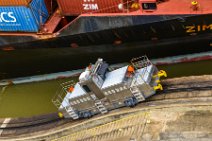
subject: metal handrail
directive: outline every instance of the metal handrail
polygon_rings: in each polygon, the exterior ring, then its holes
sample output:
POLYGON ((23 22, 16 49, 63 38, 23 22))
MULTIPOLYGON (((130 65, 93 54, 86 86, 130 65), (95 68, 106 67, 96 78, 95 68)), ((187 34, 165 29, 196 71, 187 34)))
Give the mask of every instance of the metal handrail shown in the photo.
MULTIPOLYGON (((147 71, 149 70, 146 68, 150 65, 152 65, 151 61, 150 61, 146 55, 143 56, 131 59, 131 61, 130 61, 132 65, 135 69, 139 69, 143 68, 144 70, 141 75, 139 75, 144 82, 146 83, 147 82, 143 79, 145 74, 147 73, 145 72, 151 73, 147 71)), ((137 83, 137 78, 138 80, 137 76, 135 80, 137 83)))
POLYGON ((52 103, 58 108, 59 108, 64 100, 68 103, 69 102, 68 99, 66 99, 65 95, 66 97, 67 93, 71 93, 67 90, 71 87, 74 87, 75 86, 75 82, 72 80, 70 81, 68 81, 60 84, 60 86, 56 92, 52 99, 52 103))

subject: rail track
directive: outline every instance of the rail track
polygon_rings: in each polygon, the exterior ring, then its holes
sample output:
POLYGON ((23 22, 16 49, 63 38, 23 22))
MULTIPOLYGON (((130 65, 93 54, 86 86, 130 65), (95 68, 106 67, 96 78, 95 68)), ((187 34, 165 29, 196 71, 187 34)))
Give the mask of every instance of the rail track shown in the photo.
POLYGON ((212 81, 205 81, 201 82, 194 82, 190 83, 189 81, 189 83, 175 84, 168 84, 167 82, 163 83, 164 90, 161 92, 158 93, 160 94, 164 94, 176 92, 189 91, 204 90, 211 90, 212 88, 212 81))
MULTIPOLYGON (((11 137, 19 135, 32 133, 38 131, 43 131, 54 128, 55 127, 68 125, 71 123, 78 123, 83 121, 85 120, 80 120, 74 121, 70 119, 60 119, 57 115, 56 113, 48 115, 47 115, 25 119, 13 119, 5 126, 0 126, 0 140, 2 136, 3 138, 7 137, 11 137)), ((166 80, 161 82, 164 88, 164 90, 156 95, 150 98, 146 101, 144 102, 150 102, 166 100, 171 99, 178 99, 187 98, 187 95, 181 96, 176 96, 175 98, 171 97, 168 96, 172 94, 177 95, 178 95, 178 92, 188 92, 197 91, 212 90, 212 81, 190 82, 170 83, 166 82, 166 80)), ((4 119, 0 120, 0 125, 4 124, 4 119)), ((201 95, 195 95, 191 98, 198 97, 202 97, 201 95)), ((211 97, 212 97, 210 94, 208 97, 211 97)), ((207 96, 204 95, 203 97, 207 97, 207 96)))

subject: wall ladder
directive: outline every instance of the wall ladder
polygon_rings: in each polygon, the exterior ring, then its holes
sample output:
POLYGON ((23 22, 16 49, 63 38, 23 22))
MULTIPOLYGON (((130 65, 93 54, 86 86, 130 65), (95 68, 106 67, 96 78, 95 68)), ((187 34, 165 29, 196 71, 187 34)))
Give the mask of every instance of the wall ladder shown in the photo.
POLYGON ((77 113, 76 113, 72 107, 68 107, 66 110, 70 117, 72 117, 74 119, 78 119, 79 117, 77 113))
POLYGON ((133 86, 135 87, 131 87, 130 90, 135 97, 138 101, 139 102, 146 100, 145 99, 142 93, 139 89, 140 88, 133 86))
POLYGON ((97 100, 95 103, 95 105, 99 111, 103 114, 107 113, 108 111, 105 106, 104 106, 100 100, 97 100))

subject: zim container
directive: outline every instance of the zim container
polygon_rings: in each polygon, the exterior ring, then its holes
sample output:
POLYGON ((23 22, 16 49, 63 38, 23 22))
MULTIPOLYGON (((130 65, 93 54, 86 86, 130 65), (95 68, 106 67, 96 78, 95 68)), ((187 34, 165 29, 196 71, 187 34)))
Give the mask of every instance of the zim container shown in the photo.
POLYGON ((45 23, 49 15, 45 5, 44 0, 34 0, 28 5, 30 6, 1 6, 0 9, 0 32, 15 32, 13 31, 20 32, 36 32, 40 30, 41 25, 45 23))
POLYGON ((114 13, 122 11, 118 8, 119 3, 120 4, 122 4, 122 0, 58 0, 58 2, 60 9, 64 16, 65 15, 69 16, 74 15, 78 15, 84 13, 114 13))

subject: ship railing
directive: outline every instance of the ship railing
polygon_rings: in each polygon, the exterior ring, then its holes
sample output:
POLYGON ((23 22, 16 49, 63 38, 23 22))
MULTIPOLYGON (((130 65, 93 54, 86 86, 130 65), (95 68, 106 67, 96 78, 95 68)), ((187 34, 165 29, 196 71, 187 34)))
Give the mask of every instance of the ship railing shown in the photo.
POLYGON ((135 70, 142 69, 141 73, 134 78, 136 82, 140 82, 142 78, 143 82, 147 83, 147 81, 145 81, 149 79, 145 79, 144 79, 146 75, 152 73, 148 70, 148 66, 149 66, 153 65, 151 61, 150 61, 146 55, 143 56, 131 59, 131 61, 130 61, 132 65, 135 69, 135 70))
POLYGON ((67 105, 69 102, 69 101, 67 97, 65 96, 69 93, 71 93, 69 89, 72 87, 72 89, 75 85, 75 83, 72 79, 71 81, 66 81, 68 82, 61 83, 58 89, 52 99, 52 102, 58 109, 62 106, 64 108, 62 104, 64 101, 67 105))

